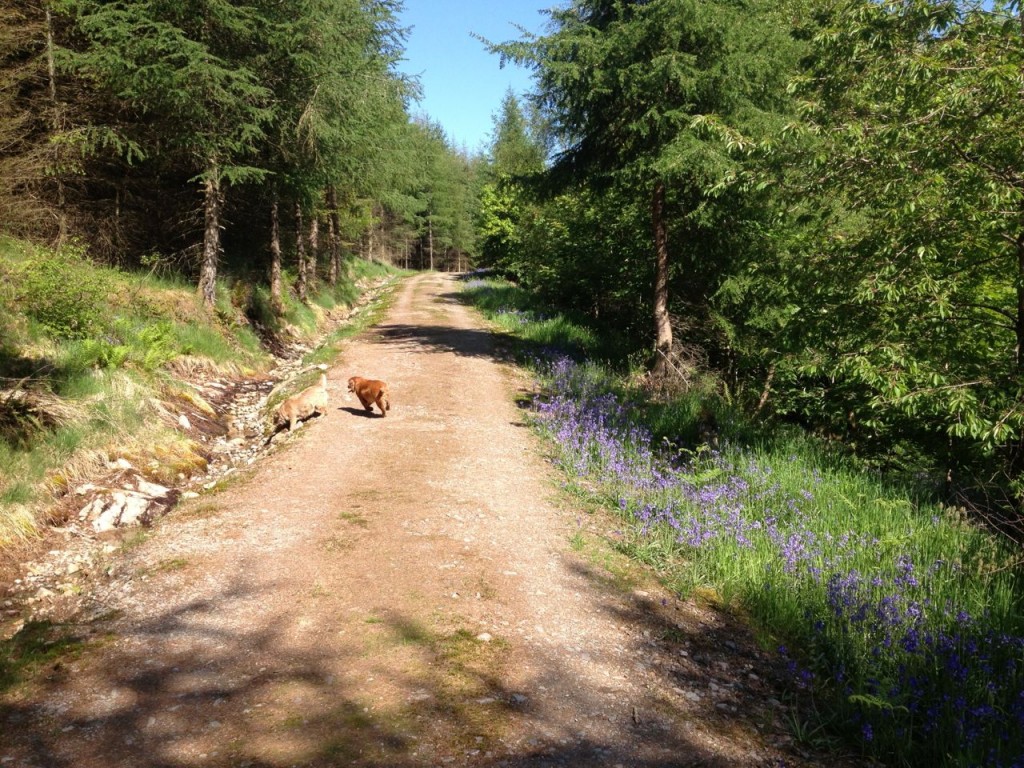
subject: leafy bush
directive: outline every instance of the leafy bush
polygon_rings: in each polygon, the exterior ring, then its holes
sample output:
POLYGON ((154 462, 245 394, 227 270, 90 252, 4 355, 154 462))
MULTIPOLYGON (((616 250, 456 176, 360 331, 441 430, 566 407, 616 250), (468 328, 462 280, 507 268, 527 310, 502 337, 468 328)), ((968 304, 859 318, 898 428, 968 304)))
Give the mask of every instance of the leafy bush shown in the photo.
POLYGON ((60 339, 82 339, 97 335, 103 328, 106 309, 113 286, 109 275, 90 266, 80 251, 72 248, 66 248, 54 254, 38 252, 16 267, 18 285, 16 301, 23 311, 38 322, 51 334, 60 339))

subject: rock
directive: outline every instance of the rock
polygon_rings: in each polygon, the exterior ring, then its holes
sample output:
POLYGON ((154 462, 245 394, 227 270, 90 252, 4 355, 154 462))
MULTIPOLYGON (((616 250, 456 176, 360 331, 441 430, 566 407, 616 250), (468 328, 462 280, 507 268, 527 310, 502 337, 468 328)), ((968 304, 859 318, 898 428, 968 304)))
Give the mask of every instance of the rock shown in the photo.
POLYGON ((79 512, 79 519, 85 521, 97 516, 102 510, 104 506, 104 500, 98 497, 94 499, 79 512))
POLYGON ((181 429, 185 431, 191 431, 192 426, 189 420, 185 414, 181 414, 178 419, 178 424, 181 429))
POLYGON ((174 503, 178 496, 178 492, 136 476, 128 483, 124 489, 98 495, 79 512, 79 519, 85 522, 90 522, 95 533, 105 533, 119 527, 135 526, 148 524, 157 516, 165 513, 174 503))
POLYGON ((126 495, 117 525, 124 526, 140 525, 143 521, 142 518, 149 510, 152 502, 151 498, 141 495, 132 494, 126 495))
POLYGON ((155 499, 164 498, 170 493, 170 489, 154 483, 149 482, 140 477, 136 477, 134 485, 136 490, 142 495, 155 499))
POLYGON ((492 641, 493 637, 489 633, 485 632, 477 635, 475 639, 481 642, 488 643, 492 641))
POLYGON ((99 497, 88 507, 90 511, 86 519, 92 518, 92 528, 97 533, 103 533, 115 529, 121 517, 126 498, 124 493, 115 492, 110 500, 106 501, 99 497), (98 507, 99 512, 95 513, 98 507))

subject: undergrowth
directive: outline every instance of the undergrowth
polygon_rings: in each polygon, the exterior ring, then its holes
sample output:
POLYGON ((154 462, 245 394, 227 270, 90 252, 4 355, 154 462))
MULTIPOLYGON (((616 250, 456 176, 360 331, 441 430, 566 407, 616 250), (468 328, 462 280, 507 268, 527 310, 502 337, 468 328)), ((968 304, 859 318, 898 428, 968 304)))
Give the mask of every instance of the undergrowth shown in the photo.
MULTIPOLYGON (((553 444, 568 485, 623 517, 621 550, 656 569, 678 594, 712 596, 721 608, 747 616, 789 670, 790 696, 799 733, 830 734, 865 754, 893 765, 1024 766, 1024 626, 1019 549, 971 523, 962 510, 938 504, 932 488, 900 484, 838 457, 804 434, 760 425, 716 402, 715 434, 703 430, 708 408, 706 387, 678 393, 671 403, 653 403, 635 383, 601 365, 559 355, 524 359, 538 374, 542 394, 534 403, 536 428, 553 444)), ((477 282, 470 292, 491 317, 518 316, 516 291, 477 282)), ((529 340, 531 320, 514 332, 529 340)))
POLYGON ((294 297, 290 275, 286 275, 283 314, 270 313, 266 290, 226 274, 218 285, 214 312, 202 309, 192 284, 173 276, 128 272, 92 264, 83 250, 75 245, 53 252, 0 236, 0 548, 33 536, 53 498, 115 458, 127 458, 137 467, 155 466, 152 479, 168 479, 169 467, 186 473, 203 464, 187 457, 195 448, 161 417, 162 403, 189 391, 180 379, 196 371, 237 378, 269 369, 273 361, 264 343, 279 338, 311 339, 319 335, 328 311, 352 304, 358 296, 357 281, 395 273, 387 267, 352 258, 346 263, 343 277, 334 288, 321 280, 305 304, 294 297))

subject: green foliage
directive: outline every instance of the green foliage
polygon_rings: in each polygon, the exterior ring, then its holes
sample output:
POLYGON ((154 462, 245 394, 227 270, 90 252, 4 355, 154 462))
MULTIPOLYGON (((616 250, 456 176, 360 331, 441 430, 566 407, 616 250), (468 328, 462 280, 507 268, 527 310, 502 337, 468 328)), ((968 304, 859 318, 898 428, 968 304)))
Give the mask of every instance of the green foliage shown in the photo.
POLYGON ((602 0, 576 0, 568 8, 552 10, 553 32, 540 37, 494 47, 502 55, 536 67, 540 102, 549 113, 559 142, 565 147, 555 165, 570 174, 626 174, 643 189, 652 176, 669 179, 694 193, 709 194, 736 175, 735 159, 764 137, 774 109, 784 106, 786 59, 792 56, 786 30, 770 13, 772 6, 753 4, 741 10, 728 3, 697 3, 690 0, 662 0, 641 4, 602 0))
MULTIPOLYGON (((487 187, 481 219, 484 260, 563 307, 579 306, 604 327, 620 332, 635 346, 655 337, 660 348, 672 343, 665 330, 670 319, 684 343, 706 345, 710 354, 726 354, 709 300, 739 255, 757 248, 752 236, 765 221, 760 191, 752 180, 754 157, 771 151, 792 111, 784 83, 795 64, 798 46, 790 35, 784 11, 764 2, 738 8, 731 4, 665 0, 637 3, 578 0, 553 12, 549 34, 492 47, 500 55, 534 67, 539 87, 535 100, 561 149, 540 184, 487 187), (664 247, 654 250, 655 234, 664 235, 664 247)), ((517 129, 515 115, 505 114, 504 123, 517 129)))
POLYGON ((131 350, 125 345, 113 343, 105 339, 84 339, 69 346, 74 360, 74 366, 80 370, 84 370, 92 368, 119 368, 128 360, 131 350))
POLYGON ((472 278, 463 287, 462 294, 477 307, 505 334, 516 343, 519 360, 527 362, 555 353, 581 357, 591 354, 598 354, 603 350, 598 335, 584 324, 561 314, 553 314, 539 310, 542 305, 533 295, 502 280, 472 278))
POLYGON ((139 362, 142 369, 148 371, 155 371, 175 358, 179 353, 173 343, 173 325, 167 321, 159 321, 140 329, 136 337, 144 352, 139 362))
POLYGON ((13 277, 17 284, 14 304, 43 326, 47 332, 64 339, 83 339, 96 334, 101 330, 113 284, 106 274, 91 267, 80 252, 69 248, 52 254, 40 251, 13 266, 13 277))
POLYGON ((544 169, 546 150, 542 134, 546 129, 545 125, 530 124, 523 112, 522 106, 511 90, 506 93, 501 105, 499 114, 494 118, 494 136, 490 151, 491 159, 489 171, 496 179, 523 177, 539 173, 544 169))
POLYGON ((801 30, 812 42, 803 75, 793 83, 807 123, 791 132, 785 149, 764 166, 765 184, 771 178, 786 195, 775 202, 776 220, 768 235, 769 257, 746 258, 723 284, 716 298, 749 375, 770 385, 773 409, 842 438, 857 449, 904 470, 938 464, 966 484, 976 475, 1013 472, 1024 425, 1016 350, 1024 333, 1018 314, 1021 182, 1020 100, 1011 96, 1024 52, 1019 26, 1003 9, 989 11, 942 2, 879 3, 841 0, 818 6, 801 30))
MULTIPOLYGON (((1018 6, 985 7, 932 0, 885 2, 853 0, 744 7, 666 0, 640 4, 579 0, 553 12, 549 33, 492 48, 537 70, 539 104, 562 148, 540 187, 498 178, 484 187, 479 223, 484 262, 560 307, 581 307, 598 327, 622 333, 635 350, 649 337, 654 267, 650 254, 650 183, 661 178, 667 185, 668 294, 675 335, 722 374, 727 397, 761 416, 776 415, 828 435, 879 464, 907 471, 950 472, 955 484, 999 476, 1002 487, 1016 487, 1024 442, 1020 349, 1024 349, 1024 247, 1020 212, 1024 203, 1024 145, 1019 80, 1024 54, 1018 6)), ((498 136, 512 149, 523 147, 522 117, 506 106, 498 136)))
POLYGON ((413 120, 400 135, 395 137, 398 142, 394 152, 395 165, 392 169, 391 192, 384 197, 384 219, 394 218, 397 222, 392 241, 400 239, 401 245, 394 243, 392 249, 408 255, 412 243, 418 253, 418 265, 422 268, 436 268, 448 261, 453 266, 464 265, 463 255, 475 253, 476 248, 474 222, 478 193, 476 182, 477 167, 469 158, 452 147, 440 126, 423 120, 413 120))
POLYGON ((271 114, 266 105, 271 93, 259 83, 255 73, 246 63, 245 55, 259 21, 251 8, 217 0, 205 0, 185 6, 150 3, 103 3, 92 0, 61 0, 57 7, 73 19, 77 30, 87 43, 82 50, 62 50, 63 66, 115 94, 125 105, 157 118, 160 131, 147 131, 144 141, 122 143, 127 162, 158 152, 165 143, 184 152, 191 160, 196 177, 215 165, 224 178, 235 183, 263 175, 259 169, 237 163, 255 147, 271 114))

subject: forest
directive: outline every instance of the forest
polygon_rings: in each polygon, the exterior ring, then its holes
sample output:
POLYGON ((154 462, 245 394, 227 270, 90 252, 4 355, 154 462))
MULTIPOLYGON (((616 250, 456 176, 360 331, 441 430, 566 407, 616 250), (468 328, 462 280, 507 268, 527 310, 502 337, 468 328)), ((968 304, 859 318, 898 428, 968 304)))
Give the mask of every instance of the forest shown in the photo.
POLYGON ((246 312, 280 312, 283 273, 299 299, 319 277, 336 284, 341 254, 425 269, 493 268, 552 303, 579 312, 608 339, 607 356, 649 370, 657 380, 695 365, 718 376, 720 401, 761 416, 802 425, 886 469, 935 474, 964 503, 1011 522, 1017 517, 1023 417, 1019 387, 1024 339, 1024 244, 1020 120, 1022 22, 1018 5, 947 2, 575 2, 551 9, 547 34, 489 45, 497 57, 533 68, 536 91, 522 104, 511 93, 496 118, 491 150, 482 157, 452 146, 440 126, 409 113, 418 86, 396 70, 404 39, 393 0, 304 0, 297 4, 200 0, 185 2, 17 1, 0 14, 4 56, 0 84, 0 218, 6 233, 56 247, 79 244, 93 260, 121 267, 186 275, 211 307, 219 275, 257 283, 246 312))
MULTIPOLYGON (((316 290, 344 290, 353 261, 427 270, 480 270, 587 329, 587 353, 636 383, 657 408, 685 400, 692 412, 692 435, 655 434, 674 446, 794 429, 867 476, 914 485, 920 495, 997 534, 1012 554, 1000 561, 1002 637, 1021 637, 1017 575, 1024 518, 1024 8, 1015 0, 570 0, 552 5, 545 32, 507 41, 482 40, 498 61, 530 67, 535 85, 526 99, 507 94, 485 154, 454 147, 440 126, 410 111, 419 85, 398 72, 406 32, 397 21, 400 0, 9 0, 0 11, 0 235, 50 253, 17 273, 23 287, 0 289, 0 375, 6 383, 23 380, 24 312, 51 334, 81 341, 97 334, 81 263, 187 280, 210 316, 229 317, 224 302, 253 324, 271 328, 290 302, 311 302, 316 290), (77 296, 45 302, 72 286, 77 296)), ((1018 765, 1024 701, 1019 692, 1019 646, 998 648, 1007 687, 972 699, 975 726, 952 715, 962 703, 947 688, 930 701, 952 719, 907 739, 903 724, 892 727, 889 743, 921 744, 956 720, 959 741, 981 744, 955 765, 1018 765)), ((872 679, 849 699, 864 713, 865 742, 885 709, 916 707, 872 679)), ((550 363, 570 405, 586 402, 586 387, 560 362, 550 363)), ((859 581, 828 584, 833 613, 868 587, 859 581)), ((651 510, 624 495, 612 500, 642 516, 651 510)))
POLYGON ((60 247, 74 240, 87 246, 90 259, 119 266, 173 272, 195 278, 206 305, 212 305, 219 266, 234 275, 268 275, 271 302, 281 301, 281 252, 288 253, 301 296, 322 258, 323 274, 334 283, 341 251, 422 268, 465 268, 472 238, 473 159, 450 146, 441 128, 425 118, 410 119, 408 105, 418 86, 395 70, 404 40, 393 1, 328 0, 294 3, 183 2, 61 2, 7 2, 0 18, 3 57, 0 96, 0 218, 7 233, 60 247))
POLYGON ((1021 370, 1024 345, 1024 187, 1021 124, 1024 23, 1017 3, 827 1, 823 2, 577 2, 553 11, 548 34, 491 46, 499 56, 533 67, 537 89, 529 106, 543 121, 504 119, 517 144, 498 132, 492 165, 498 180, 483 188, 478 259, 559 306, 575 308, 614 342, 608 357, 627 357, 659 379, 697 367, 717 377, 715 402, 772 420, 800 425, 883 470, 928 475, 958 502, 1016 528, 1021 490, 1021 370))

